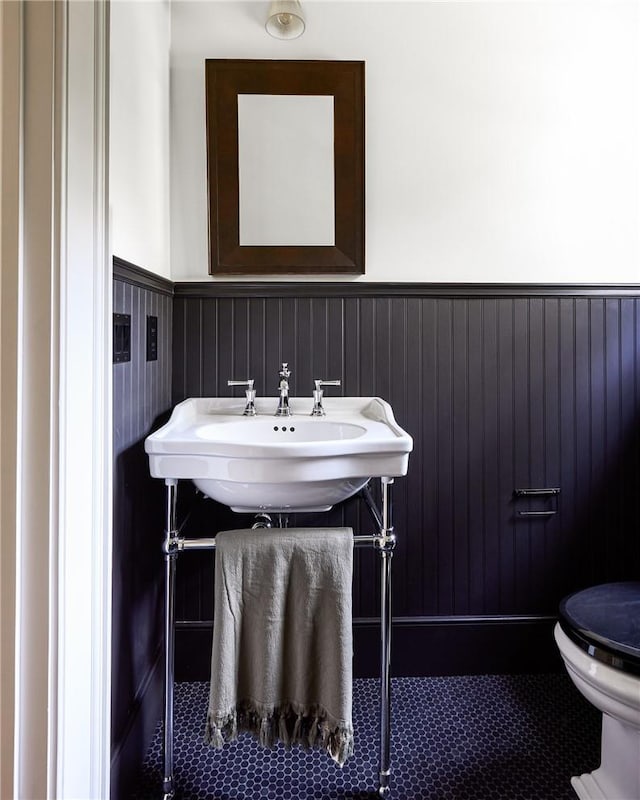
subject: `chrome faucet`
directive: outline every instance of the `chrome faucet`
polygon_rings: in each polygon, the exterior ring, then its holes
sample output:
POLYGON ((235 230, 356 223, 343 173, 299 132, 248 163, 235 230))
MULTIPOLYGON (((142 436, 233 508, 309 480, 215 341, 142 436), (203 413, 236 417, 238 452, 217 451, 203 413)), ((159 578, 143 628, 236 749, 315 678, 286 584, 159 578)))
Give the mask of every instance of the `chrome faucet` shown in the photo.
POLYGON ((279 373, 280 380, 279 387, 279 393, 280 391, 278 406, 275 415, 279 417, 284 416, 289 417, 292 413, 289 404, 289 387, 288 378, 290 377, 291 373, 288 367, 288 363, 283 362, 279 373))
POLYGON ((256 392, 254 388, 254 379, 241 380, 227 380, 227 386, 246 386, 245 394, 246 398, 246 405, 242 415, 249 416, 256 416, 255 401, 256 392))
POLYGON ((323 402, 323 393, 322 386, 341 386, 341 380, 314 380, 315 388, 313 394, 314 405, 311 414, 313 416, 324 416, 326 413, 323 407, 322 400, 323 402))

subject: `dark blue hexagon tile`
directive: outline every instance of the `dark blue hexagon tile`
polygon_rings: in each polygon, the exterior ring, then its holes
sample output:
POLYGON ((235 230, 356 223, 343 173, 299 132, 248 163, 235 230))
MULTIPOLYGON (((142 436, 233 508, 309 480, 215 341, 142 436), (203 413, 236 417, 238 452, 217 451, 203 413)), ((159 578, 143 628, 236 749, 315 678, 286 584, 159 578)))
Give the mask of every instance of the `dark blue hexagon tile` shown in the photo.
MULTIPOLYGON (((599 762, 600 716, 577 692, 564 674, 526 676, 473 676, 426 678, 401 678, 393 680, 392 799, 400 800, 575 800, 569 777, 596 768, 599 762)), ((208 698, 208 683, 181 683, 175 687, 175 765, 176 797, 182 800, 361 800, 375 796, 378 755, 378 681, 358 678, 354 683, 355 754, 341 770, 324 752, 278 746, 271 750, 261 748, 249 734, 217 751, 205 744, 203 735, 208 698)), ((162 729, 159 725, 144 763, 134 800, 155 800, 162 795, 162 729)))

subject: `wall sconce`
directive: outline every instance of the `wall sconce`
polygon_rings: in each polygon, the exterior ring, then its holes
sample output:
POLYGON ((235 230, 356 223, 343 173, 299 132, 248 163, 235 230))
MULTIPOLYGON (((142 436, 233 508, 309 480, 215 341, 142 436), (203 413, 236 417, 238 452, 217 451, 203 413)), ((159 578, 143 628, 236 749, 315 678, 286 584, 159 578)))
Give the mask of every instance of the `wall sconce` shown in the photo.
POLYGON ((301 7, 300 0, 274 0, 270 5, 269 12, 265 27, 268 33, 275 38, 284 39, 295 39, 302 35, 305 29, 305 22, 301 7))

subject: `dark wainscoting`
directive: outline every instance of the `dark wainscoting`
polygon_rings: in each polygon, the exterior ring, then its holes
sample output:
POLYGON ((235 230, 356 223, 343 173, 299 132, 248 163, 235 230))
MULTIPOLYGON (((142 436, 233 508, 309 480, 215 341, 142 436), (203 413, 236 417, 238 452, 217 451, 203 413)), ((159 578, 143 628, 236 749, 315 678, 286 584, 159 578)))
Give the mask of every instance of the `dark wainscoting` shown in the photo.
MULTIPOLYGON (((311 395, 313 378, 342 378, 344 395, 380 395, 391 402, 399 422, 416 441, 408 476, 395 482, 394 499, 398 546, 394 557, 395 675, 525 671, 558 667, 550 630, 559 600, 571 591, 603 581, 637 579, 640 569, 640 537, 636 534, 640 497, 640 287, 634 286, 429 285, 344 283, 216 283, 175 285, 172 403, 189 396, 228 395, 227 378, 254 377, 259 395, 275 396, 280 361, 291 363, 293 395, 311 395), (554 510, 554 501, 517 499, 514 489, 560 487, 556 515, 547 518, 521 517, 521 510, 554 510)), ((208 677, 207 630, 212 612, 211 562, 200 555, 180 558, 178 573, 178 676, 203 659, 208 677)), ((378 610, 378 572, 374 554, 357 550, 354 592, 357 646, 365 648, 355 663, 364 675, 376 661, 377 638, 371 622, 378 610)), ((209 502, 194 517, 191 536, 249 522, 209 502)), ((350 502, 316 521, 368 529, 368 519, 358 502, 350 502)), ((298 523, 314 524, 311 514, 298 523)))
POLYGON ((162 533, 164 527, 162 483, 150 478, 143 440, 171 405, 172 284, 119 259, 114 259, 113 312, 131 315, 131 361, 113 364, 113 436, 114 458, 113 557, 113 610, 111 799, 118 800, 129 798, 134 779, 161 713, 162 691, 161 649, 162 645, 163 580, 162 533), (158 357, 156 361, 146 361, 146 314, 158 317, 158 357))

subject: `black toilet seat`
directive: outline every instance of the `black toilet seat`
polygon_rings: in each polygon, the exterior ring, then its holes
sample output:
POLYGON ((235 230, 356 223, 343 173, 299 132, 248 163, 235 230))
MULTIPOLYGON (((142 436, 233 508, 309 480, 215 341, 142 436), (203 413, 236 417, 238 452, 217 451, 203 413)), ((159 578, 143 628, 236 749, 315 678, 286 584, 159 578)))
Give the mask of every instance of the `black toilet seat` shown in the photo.
POLYGON ((559 609, 559 621, 563 630, 573 642, 595 659, 610 666, 635 675, 640 675, 640 582, 625 582, 604 584, 586 589, 573 594, 562 600, 559 609))

